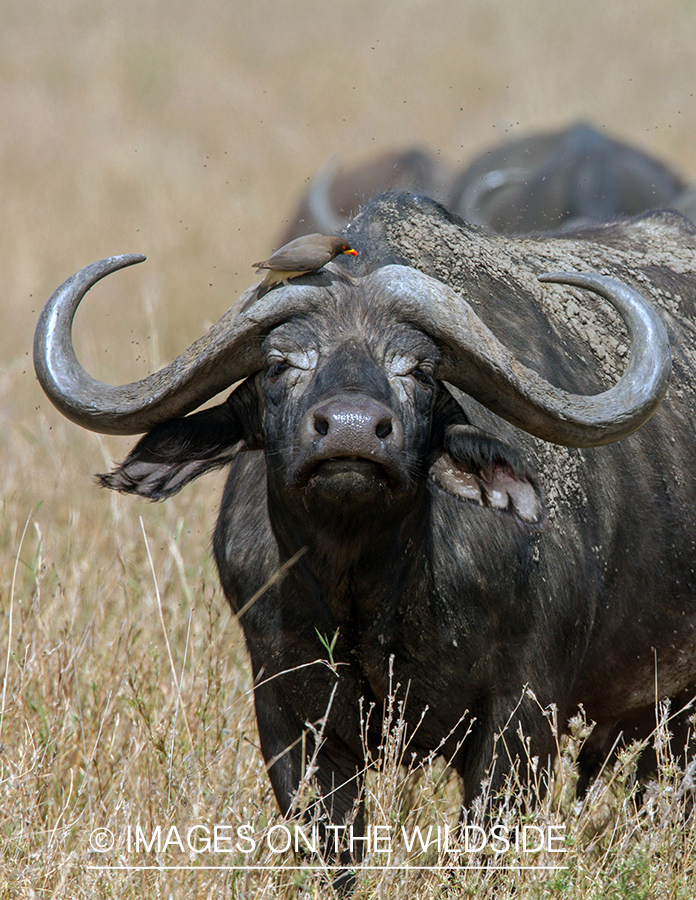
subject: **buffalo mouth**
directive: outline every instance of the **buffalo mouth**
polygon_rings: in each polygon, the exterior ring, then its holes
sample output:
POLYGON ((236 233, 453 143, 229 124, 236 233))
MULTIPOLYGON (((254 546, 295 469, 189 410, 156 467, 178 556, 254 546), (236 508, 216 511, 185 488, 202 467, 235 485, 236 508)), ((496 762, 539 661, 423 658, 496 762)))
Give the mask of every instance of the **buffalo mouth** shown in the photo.
POLYGON ((402 493, 405 485, 403 476, 390 461, 373 459, 354 455, 347 455, 309 460, 298 471, 295 486, 306 494, 307 498, 316 497, 342 503, 367 503, 386 495, 402 493))

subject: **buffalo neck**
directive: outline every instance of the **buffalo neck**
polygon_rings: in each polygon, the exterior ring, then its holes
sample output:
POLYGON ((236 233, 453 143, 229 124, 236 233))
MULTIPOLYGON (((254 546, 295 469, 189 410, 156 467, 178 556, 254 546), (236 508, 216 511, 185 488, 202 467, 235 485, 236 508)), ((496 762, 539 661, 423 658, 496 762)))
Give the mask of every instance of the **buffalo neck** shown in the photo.
POLYGON ((290 578, 301 595, 328 604, 336 617, 342 619, 359 611, 363 614, 377 614, 392 597, 397 598, 421 569, 431 502, 427 486, 423 482, 406 509, 381 503, 369 509, 356 510, 352 515, 314 518, 308 515, 294 514, 286 508, 269 505, 270 521, 277 543, 281 565, 301 553, 298 561, 291 567, 290 578))

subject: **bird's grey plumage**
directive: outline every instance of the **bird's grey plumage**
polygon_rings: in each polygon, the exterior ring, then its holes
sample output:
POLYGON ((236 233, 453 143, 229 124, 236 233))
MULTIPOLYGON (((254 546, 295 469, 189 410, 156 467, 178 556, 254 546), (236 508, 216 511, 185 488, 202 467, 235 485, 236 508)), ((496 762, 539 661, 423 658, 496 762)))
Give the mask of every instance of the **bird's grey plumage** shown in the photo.
POLYGON ((312 234, 299 237, 284 245, 266 260, 252 264, 260 274, 266 270, 266 275, 255 294, 246 301, 240 312, 243 312, 276 284, 283 283, 287 284, 288 280, 320 269, 340 254, 357 255, 356 251, 341 237, 312 234))

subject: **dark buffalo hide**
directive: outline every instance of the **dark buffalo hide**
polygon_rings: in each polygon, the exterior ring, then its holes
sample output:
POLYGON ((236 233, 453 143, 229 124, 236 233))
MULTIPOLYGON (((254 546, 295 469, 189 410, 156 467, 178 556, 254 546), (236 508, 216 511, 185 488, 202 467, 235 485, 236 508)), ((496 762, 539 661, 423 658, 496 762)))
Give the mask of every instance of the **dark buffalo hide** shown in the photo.
MULTIPOLYGON (((580 761, 585 783, 619 735, 646 736, 656 698, 682 699, 696 692, 696 444, 693 423, 696 357, 696 233, 683 217, 662 213, 548 237, 510 239, 465 224, 434 201, 396 193, 372 200, 345 232, 360 255, 271 291, 243 320, 255 322, 263 361, 221 406, 156 426, 103 483, 117 490, 164 498, 207 470, 231 462, 213 543, 222 586, 243 627, 256 683, 255 700, 262 749, 280 808, 290 813, 318 731, 323 734, 314 776, 328 821, 362 828, 363 712, 373 706, 381 715, 391 690, 404 704, 412 754, 443 753, 462 778, 465 805, 473 802, 486 778, 497 789, 515 757, 528 752, 544 761, 554 756, 558 737, 541 711, 555 706, 561 729, 581 703, 596 727, 580 761), (592 271, 619 278, 639 291, 659 312, 673 347, 673 377, 667 398, 645 426, 620 442, 583 449, 549 444, 520 430, 437 377, 453 350, 434 330, 393 313, 401 278, 416 270, 455 290, 520 361, 570 393, 594 395, 618 379, 628 356, 629 338, 610 304, 585 291, 537 282, 546 271, 592 271), (297 314, 292 304, 313 297, 297 314)), ((372 716, 366 739, 375 757, 381 737, 380 715, 372 716)), ((224 321, 230 329, 243 299, 224 321)))

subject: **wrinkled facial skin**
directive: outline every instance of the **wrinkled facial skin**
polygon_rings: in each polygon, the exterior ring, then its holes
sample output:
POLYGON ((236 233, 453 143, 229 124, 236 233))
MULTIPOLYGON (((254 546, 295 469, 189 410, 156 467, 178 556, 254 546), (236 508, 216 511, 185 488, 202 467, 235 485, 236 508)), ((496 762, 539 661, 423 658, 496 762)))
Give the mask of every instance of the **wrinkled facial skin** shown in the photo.
POLYGON ((282 509, 282 515, 308 517, 318 527, 340 514, 343 519, 376 515, 386 523, 412 505, 419 490, 423 488, 432 436, 433 409, 438 392, 436 376, 440 353, 429 338, 409 326, 389 323, 382 329, 361 329, 359 310, 335 318, 319 316, 276 329, 265 341, 267 368, 262 380, 265 406, 265 446, 269 492, 282 509))

